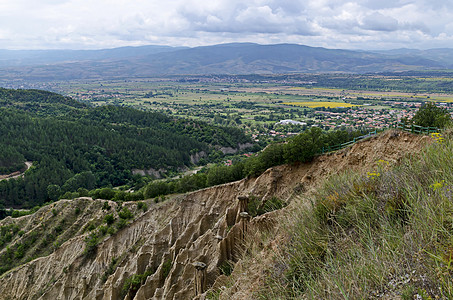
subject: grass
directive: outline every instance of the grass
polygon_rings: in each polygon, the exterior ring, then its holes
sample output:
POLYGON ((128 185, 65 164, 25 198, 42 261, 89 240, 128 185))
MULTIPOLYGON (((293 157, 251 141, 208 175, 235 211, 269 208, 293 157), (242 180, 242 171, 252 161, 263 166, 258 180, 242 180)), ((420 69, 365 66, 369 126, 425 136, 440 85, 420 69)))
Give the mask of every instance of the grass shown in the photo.
POLYGON ((453 194, 453 145, 451 134, 447 133, 443 142, 434 143, 418 155, 414 155, 396 166, 381 163, 364 173, 346 173, 331 178, 311 197, 312 207, 295 212, 288 227, 289 242, 275 257, 273 266, 267 270, 266 284, 255 294, 258 299, 362 299, 401 296, 405 299, 427 299, 432 298, 449 299, 453 297, 453 194), (367 176, 369 172, 380 176, 367 176))
MULTIPOLYGON (((451 130, 443 133, 445 139, 439 143, 433 143, 420 153, 411 155, 397 165, 381 160, 359 173, 347 172, 330 177, 313 194, 297 196, 293 201, 303 201, 282 215, 278 237, 273 232, 247 245, 242 262, 242 270, 260 265, 265 267, 258 272, 263 275, 259 285, 248 286, 253 299, 446 299, 453 299, 453 160, 453 144, 451 130), (263 257, 263 244, 274 245, 277 239, 280 245, 263 257)), ((234 292, 217 288, 210 291, 211 299, 229 299, 234 292)), ((234 271, 230 276, 231 281, 247 285, 246 275, 234 271)))
POLYGON ((348 107, 352 107, 361 106, 348 103, 338 102, 321 102, 309 101, 307 102, 286 102, 281 104, 283 104, 293 106, 298 106, 312 108, 326 107, 329 108, 348 107))
POLYGON ((252 195, 249 197, 248 208, 248 213, 253 217, 262 215, 268 212, 269 212, 280 209, 286 206, 287 204, 282 200, 274 196, 269 199, 262 204, 262 200, 258 197, 252 195))

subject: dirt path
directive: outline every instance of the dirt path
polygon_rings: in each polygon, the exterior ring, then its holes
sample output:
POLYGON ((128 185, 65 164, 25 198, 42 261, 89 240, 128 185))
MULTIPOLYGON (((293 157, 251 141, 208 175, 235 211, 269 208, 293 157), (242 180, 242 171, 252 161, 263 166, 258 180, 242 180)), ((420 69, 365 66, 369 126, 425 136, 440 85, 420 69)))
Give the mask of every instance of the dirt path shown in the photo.
POLYGON ((17 171, 7 175, 0 175, 0 180, 8 180, 12 179, 17 178, 24 175, 24 173, 34 164, 31 162, 27 162, 29 161, 25 162, 26 168, 27 169, 23 172, 22 173, 17 171))

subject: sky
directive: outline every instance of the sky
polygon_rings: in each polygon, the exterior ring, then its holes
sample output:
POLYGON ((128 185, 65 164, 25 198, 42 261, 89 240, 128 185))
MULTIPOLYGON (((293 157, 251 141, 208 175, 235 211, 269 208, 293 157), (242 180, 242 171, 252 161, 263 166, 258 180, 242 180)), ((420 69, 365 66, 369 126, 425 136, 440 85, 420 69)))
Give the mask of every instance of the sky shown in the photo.
POLYGON ((453 48, 453 0, 289 0, 68 0, 0 0, 0 49, 96 49, 143 45, 200 46, 234 42, 253 42, 263 44, 292 43, 319 47, 363 50, 409 48, 423 49, 434 48, 453 48))

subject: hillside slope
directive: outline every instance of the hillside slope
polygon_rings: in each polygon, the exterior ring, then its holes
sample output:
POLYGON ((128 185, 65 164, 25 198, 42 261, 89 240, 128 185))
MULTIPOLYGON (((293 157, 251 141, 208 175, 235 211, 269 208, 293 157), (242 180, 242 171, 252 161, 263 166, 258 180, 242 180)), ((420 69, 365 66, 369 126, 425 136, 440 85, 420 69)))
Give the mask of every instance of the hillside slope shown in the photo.
MULTIPOLYGON (((344 170, 370 170, 380 159, 398 163, 405 155, 420 151, 431 138, 400 132, 388 131, 335 153, 318 157, 309 164, 287 165, 271 168, 257 178, 251 178, 182 195, 175 196, 165 202, 151 206, 146 213, 139 213, 138 204, 133 202, 124 204, 138 216, 128 225, 110 236, 105 235, 97 246, 84 253, 90 233, 76 231, 71 238, 58 247, 50 255, 32 260, 0 276, 0 295, 5 299, 123 299, 190 299, 201 295, 215 283, 221 273, 229 275, 231 268, 226 261, 238 262, 242 254, 241 246, 248 235, 273 226, 278 212, 273 212, 252 218, 240 213, 248 209, 251 215, 251 205, 253 198, 266 202, 275 197, 294 205, 303 194, 317 186, 321 181, 344 170)), ((33 215, 14 219, 8 218, 0 222, 0 226, 18 224, 28 231, 14 237, 7 245, 10 250, 25 237, 38 228, 50 228, 51 208, 44 207, 33 215), (28 227, 21 225, 33 221, 35 226, 28 227)), ((52 205, 60 219, 68 219, 76 207, 86 205, 86 198, 72 201, 60 201, 52 205)), ((95 224, 100 224, 105 214, 102 209, 101 200, 93 200, 89 209, 95 224)), ((0 254, 6 250, 4 245, 0 254)))

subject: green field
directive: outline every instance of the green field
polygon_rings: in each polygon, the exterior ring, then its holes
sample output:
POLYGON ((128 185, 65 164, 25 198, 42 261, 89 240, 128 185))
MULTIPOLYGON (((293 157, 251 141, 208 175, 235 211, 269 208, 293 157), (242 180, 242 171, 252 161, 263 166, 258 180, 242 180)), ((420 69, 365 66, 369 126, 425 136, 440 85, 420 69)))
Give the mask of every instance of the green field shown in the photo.
POLYGON ((344 108, 360 106, 361 105, 356 105, 348 103, 340 102, 324 102, 326 101, 320 102, 311 101, 309 102, 286 102, 282 104, 299 107, 317 108, 321 107, 332 108, 344 108))
MULTIPOLYGON (((214 124, 238 127, 250 134, 262 134, 260 140, 269 139, 268 135, 280 120, 290 119, 308 123, 308 127, 315 124, 332 128, 332 124, 345 125, 341 120, 322 123, 324 116, 317 116, 315 111, 326 110, 337 113, 345 113, 351 109, 367 110, 367 117, 372 118, 376 110, 386 114, 393 110, 398 111, 414 111, 422 102, 431 101, 453 103, 453 93, 444 92, 448 77, 433 72, 432 76, 384 76, 335 74, 303 75, 261 76, 178 76, 158 78, 139 78, 119 80, 84 80, 65 82, 54 82, 46 83, 46 88, 72 97, 80 101, 96 106, 109 104, 119 106, 127 106, 139 109, 160 111, 175 117, 191 118, 214 124), (306 76, 303 82, 295 79, 306 76)), ((285 129, 280 126, 279 130, 285 132, 302 130, 306 127, 285 129)), ((351 120, 347 126, 355 126, 351 120)))

